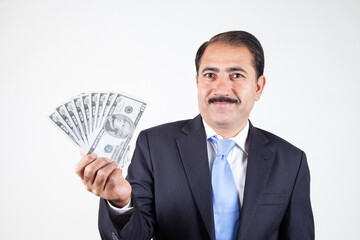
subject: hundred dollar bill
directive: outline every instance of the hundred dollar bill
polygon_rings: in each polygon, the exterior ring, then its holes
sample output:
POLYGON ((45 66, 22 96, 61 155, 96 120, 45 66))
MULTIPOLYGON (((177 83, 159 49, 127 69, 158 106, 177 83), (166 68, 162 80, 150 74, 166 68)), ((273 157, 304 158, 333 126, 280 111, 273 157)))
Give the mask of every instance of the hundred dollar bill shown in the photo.
POLYGON ((80 121, 77 116, 75 107, 72 101, 68 101, 70 102, 66 102, 64 105, 71 119, 73 124, 74 124, 75 128, 79 134, 80 138, 80 141, 81 139, 83 143, 88 144, 88 142, 80 126, 81 125, 80 121))
POLYGON ((96 122, 96 126, 97 128, 100 127, 101 115, 102 115, 105 104, 108 94, 106 93, 99 93, 98 106, 97 111, 96 122))
POLYGON ((124 178, 127 176, 127 171, 129 164, 130 166, 131 160, 130 146, 128 146, 122 159, 119 163, 118 167, 122 169, 122 174, 124 178))
POLYGON ((86 139, 86 142, 88 142, 88 134, 87 125, 83 108, 83 103, 81 97, 82 96, 78 96, 73 99, 73 103, 75 108, 77 117, 80 122, 81 129, 85 139, 86 139))
POLYGON ((102 113, 100 114, 101 116, 99 124, 99 127, 102 127, 104 123, 105 119, 105 116, 107 116, 110 109, 111 105, 115 99, 116 95, 116 93, 108 93, 105 104, 104 105, 102 113))
POLYGON ((78 141, 77 137, 72 133, 72 131, 67 128, 66 124, 63 120, 59 113, 55 112, 49 116, 52 121, 70 138, 78 147, 82 147, 81 146, 78 141))
POLYGON ((98 129, 98 133, 92 141, 88 154, 95 152, 98 157, 106 157, 110 159, 110 161, 117 161, 121 167, 125 165, 122 159, 125 153, 134 131, 146 107, 146 103, 133 98, 131 98, 121 94, 117 94, 110 108, 102 127, 98 129))
POLYGON ((91 129, 92 129, 91 122, 91 106, 90 95, 88 94, 83 94, 82 96, 81 94, 83 110, 85 117, 87 125, 87 134, 90 136, 92 132, 91 129))
POLYGON ((71 120, 67 113, 66 107, 63 105, 60 106, 55 109, 66 124, 67 125, 69 130, 71 130, 73 136, 74 135, 76 137, 77 141, 80 145, 84 145, 81 142, 79 134, 75 128, 74 125, 71 120))
POLYGON ((95 92, 94 92, 90 94, 91 100, 91 119, 92 133, 95 129, 96 127, 95 123, 96 125, 96 117, 97 109, 98 97, 99 93, 95 92))

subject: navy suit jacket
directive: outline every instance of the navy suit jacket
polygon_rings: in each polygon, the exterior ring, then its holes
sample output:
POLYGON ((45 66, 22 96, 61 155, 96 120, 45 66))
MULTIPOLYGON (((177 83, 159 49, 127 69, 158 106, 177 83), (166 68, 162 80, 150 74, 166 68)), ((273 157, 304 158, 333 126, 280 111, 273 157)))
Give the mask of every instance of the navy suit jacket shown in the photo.
MULTIPOLYGON (((200 114, 195 119, 166 124, 142 131, 139 135, 131 164, 128 171, 128 179, 132 187, 132 199, 134 208, 132 214, 117 216, 112 213, 104 199, 100 199, 99 220, 99 226, 100 234, 103 239, 126 239, 137 240, 154 238, 154 240, 163 239, 170 240, 174 239, 189 240, 215 240, 215 235, 213 213, 211 180, 208 162, 206 136, 200 114)), ((248 160, 243 203, 240 215, 240 224, 238 232, 238 240, 266 240, 285 239, 308 240, 314 239, 314 224, 310 200, 310 176, 305 154, 299 149, 282 139, 270 133, 254 127, 250 122, 249 133, 249 139, 248 160)))

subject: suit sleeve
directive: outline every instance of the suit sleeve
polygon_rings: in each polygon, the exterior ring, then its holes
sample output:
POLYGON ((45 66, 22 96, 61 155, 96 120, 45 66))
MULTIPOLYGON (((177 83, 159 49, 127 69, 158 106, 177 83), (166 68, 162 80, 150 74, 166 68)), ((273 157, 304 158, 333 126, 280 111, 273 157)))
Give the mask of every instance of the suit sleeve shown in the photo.
POLYGON ((131 214, 117 215, 113 214, 110 210, 106 200, 102 199, 100 201, 99 216, 99 229, 102 239, 135 239, 139 240, 144 239, 148 240, 154 235, 154 215, 153 186, 153 170, 151 161, 147 134, 144 131, 139 134, 131 163, 129 167, 127 179, 130 183, 132 187, 132 194, 133 210, 131 214))
POLYGON ((280 227, 279 236, 279 240, 314 240, 314 223, 310 199, 310 174, 305 153, 302 152, 301 160, 299 168, 297 177, 294 185, 293 190, 290 201, 283 220, 280 227))

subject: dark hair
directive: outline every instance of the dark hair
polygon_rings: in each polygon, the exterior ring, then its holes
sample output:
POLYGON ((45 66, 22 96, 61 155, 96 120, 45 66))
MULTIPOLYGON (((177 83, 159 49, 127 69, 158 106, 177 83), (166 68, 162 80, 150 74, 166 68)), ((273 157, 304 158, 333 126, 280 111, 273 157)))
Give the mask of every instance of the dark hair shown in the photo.
POLYGON ((256 72, 256 79, 263 75, 264 67, 264 54, 263 49, 260 43, 256 37, 249 33, 244 31, 231 31, 218 34, 213 37, 208 41, 202 44, 198 50, 196 54, 195 61, 197 75, 198 73, 201 59, 207 47, 211 44, 217 42, 222 42, 229 45, 236 46, 245 46, 251 53, 253 57, 252 63, 254 68, 256 72))

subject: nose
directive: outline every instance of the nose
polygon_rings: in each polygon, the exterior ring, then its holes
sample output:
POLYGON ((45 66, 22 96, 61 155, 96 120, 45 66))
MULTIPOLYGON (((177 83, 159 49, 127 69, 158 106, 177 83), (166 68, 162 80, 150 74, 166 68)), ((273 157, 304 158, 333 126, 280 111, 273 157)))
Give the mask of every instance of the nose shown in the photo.
POLYGON ((228 95, 231 91, 231 80, 226 78, 227 77, 221 76, 215 82, 214 90, 214 94, 219 95, 228 95))

